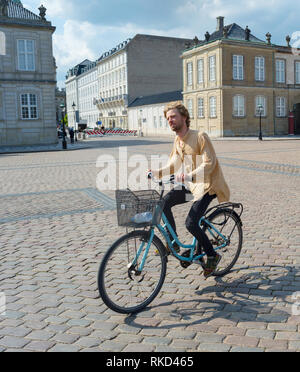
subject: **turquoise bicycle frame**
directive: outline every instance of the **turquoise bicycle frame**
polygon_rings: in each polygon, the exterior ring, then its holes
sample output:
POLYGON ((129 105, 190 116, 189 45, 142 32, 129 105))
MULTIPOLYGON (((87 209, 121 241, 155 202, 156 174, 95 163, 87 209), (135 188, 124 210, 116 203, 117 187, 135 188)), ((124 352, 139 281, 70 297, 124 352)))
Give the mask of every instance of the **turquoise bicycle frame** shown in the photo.
MULTIPOLYGON (((139 272, 142 272, 148 255, 149 250, 155 234, 155 227, 157 227, 164 237, 172 251, 173 254, 178 260, 191 263, 199 260, 207 254, 202 254, 197 256, 193 256, 195 251, 197 242, 196 238, 193 239, 193 243, 190 245, 185 245, 180 242, 178 238, 166 217, 164 213, 162 214, 163 225, 159 224, 152 226, 149 231, 150 235, 148 241, 141 263, 138 269, 139 272), (173 245, 175 242, 182 248, 186 249, 190 249, 190 257, 185 257, 180 255, 173 249, 173 245), (173 239, 172 242, 166 230, 166 227, 171 234, 173 239)), ((212 230, 219 236, 223 239, 224 243, 214 249, 217 251, 227 246, 228 240, 223 234, 219 231, 204 217, 202 217, 199 222, 199 227, 203 221, 207 226, 208 230, 213 237, 215 237, 212 230)), ((128 268, 135 266, 144 248, 146 242, 142 242, 138 250, 134 261, 130 264, 128 268)))

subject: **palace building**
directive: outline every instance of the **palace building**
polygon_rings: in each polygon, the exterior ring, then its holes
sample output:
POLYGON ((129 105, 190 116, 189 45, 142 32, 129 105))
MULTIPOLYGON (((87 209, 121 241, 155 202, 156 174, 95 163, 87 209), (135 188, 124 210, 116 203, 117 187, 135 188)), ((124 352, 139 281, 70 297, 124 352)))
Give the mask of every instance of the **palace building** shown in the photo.
POLYGON ((186 39, 138 34, 132 39, 128 39, 109 51, 103 53, 97 61, 84 61, 67 72, 66 83, 67 105, 71 126, 77 126, 74 122, 76 116, 69 105, 75 106, 78 113, 78 121, 87 123, 88 127, 94 127, 97 123, 108 128, 118 127, 128 130, 128 106, 139 97, 181 90, 183 85, 182 64, 180 56, 190 39, 186 39))
POLYGON ((0 146, 12 146, 50 144, 57 142, 55 99, 56 77, 56 64, 53 56, 52 37, 55 29, 46 18, 46 10, 42 5, 39 9, 39 16, 24 8, 20 1, 12 0, 0 0, 0 146))
MULTIPOLYGON (((189 46, 182 54, 184 83, 183 88, 183 99, 191 114, 192 118, 191 127, 204 131, 213 137, 240 136, 257 136, 261 125, 263 135, 281 135, 288 134, 288 114, 300 105, 300 58, 299 51, 291 47, 289 35, 286 39, 287 45, 282 47, 271 43, 271 33, 266 33, 266 40, 260 40, 252 34, 248 26, 244 29, 235 23, 225 26, 223 17, 217 17, 217 30, 211 34, 207 32, 203 41, 198 40, 189 46)), ((296 127, 296 133, 300 133, 300 120, 296 127)))

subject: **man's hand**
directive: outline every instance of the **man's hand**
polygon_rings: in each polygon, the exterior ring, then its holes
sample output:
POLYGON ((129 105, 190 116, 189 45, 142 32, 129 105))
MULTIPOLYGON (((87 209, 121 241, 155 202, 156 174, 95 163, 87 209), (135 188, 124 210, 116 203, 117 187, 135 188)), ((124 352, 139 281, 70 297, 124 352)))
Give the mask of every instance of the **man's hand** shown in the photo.
POLYGON ((176 182, 180 183, 184 183, 185 182, 190 181, 190 177, 186 174, 182 173, 181 174, 177 174, 176 177, 176 182))

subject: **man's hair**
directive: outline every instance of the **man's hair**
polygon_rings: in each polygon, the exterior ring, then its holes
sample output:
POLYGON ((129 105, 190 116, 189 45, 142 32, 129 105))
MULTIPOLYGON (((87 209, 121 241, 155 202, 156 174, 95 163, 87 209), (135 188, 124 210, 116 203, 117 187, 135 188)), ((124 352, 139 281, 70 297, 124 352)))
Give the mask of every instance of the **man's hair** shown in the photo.
POLYGON ((166 119, 167 117, 167 112, 171 110, 176 109, 178 110, 180 114, 186 118, 186 123, 187 127, 190 127, 190 116, 189 112, 185 106, 180 102, 175 102, 167 105, 164 110, 164 115, 166 119))

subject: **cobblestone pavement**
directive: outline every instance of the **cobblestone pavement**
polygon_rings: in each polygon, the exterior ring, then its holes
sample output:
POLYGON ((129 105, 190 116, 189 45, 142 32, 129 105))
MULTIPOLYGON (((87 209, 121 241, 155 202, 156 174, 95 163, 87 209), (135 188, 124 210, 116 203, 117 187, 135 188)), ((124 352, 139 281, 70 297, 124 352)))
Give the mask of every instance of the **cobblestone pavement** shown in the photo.
MULTIPOLYGON (((241 255, 234 269, 224 278, 211 278, 205 281, 198 266, 191 266, 184 270, 173 257, 169 259, 166 281, 158 298, 143 312, 134 316, 119 315, 106 308, 99 298, 96 281, 98 269, 103 252, 125 231, 117 227, 113 191, 96 190, 96 177, 100 170, 96 166, 97 157, 104 154, 119 156, 119 145, 126 146, 129 155, 168 154, 172 142, 167 139, 103 138, 75 151, 62 151, 0 155, 1 188, 0 193, 1 210, 0 216, 0 351, 167 351, 300 351, 300 141, 213 141, 231 191, 232 200, 243 203, 244 242, 241 255)), ((184 227, 186 205, 175 208, 180 239, 188 242, 190 238, 184 227)))

